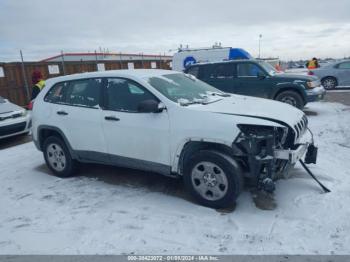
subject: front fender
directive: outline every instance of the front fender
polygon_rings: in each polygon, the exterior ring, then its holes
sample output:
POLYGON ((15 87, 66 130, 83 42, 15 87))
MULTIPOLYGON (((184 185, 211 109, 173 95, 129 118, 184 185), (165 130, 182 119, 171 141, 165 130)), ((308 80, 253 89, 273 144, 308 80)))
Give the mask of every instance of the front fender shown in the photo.
POLYGON ((190 137, 185 139, 184 139, 179 142, 176 148, 177 148, 175 153, 173 156, 171 167, 171 171, 176 173, 180 173, 179 166, 181 156, 184 149, 186 145, 190 142, 195 142, 212 143, 214 144, 226 146, 231 148, 232 144, 232 141, 227 141, 219 139, 205 138, 194 137, 190 137))

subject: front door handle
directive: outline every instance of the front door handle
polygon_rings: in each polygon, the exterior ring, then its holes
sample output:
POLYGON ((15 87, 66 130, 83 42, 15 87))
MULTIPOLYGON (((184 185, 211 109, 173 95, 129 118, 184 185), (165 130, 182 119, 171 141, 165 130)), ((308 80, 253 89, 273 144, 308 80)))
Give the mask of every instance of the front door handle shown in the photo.
POLYGON ((56 113, 59 115, 68 115, 68 113, 64 111, 57 111, 56 113))
POLYGON ((105 120, 112 121, 120 121, 120 119, 114 116, 105 116, 105 120))

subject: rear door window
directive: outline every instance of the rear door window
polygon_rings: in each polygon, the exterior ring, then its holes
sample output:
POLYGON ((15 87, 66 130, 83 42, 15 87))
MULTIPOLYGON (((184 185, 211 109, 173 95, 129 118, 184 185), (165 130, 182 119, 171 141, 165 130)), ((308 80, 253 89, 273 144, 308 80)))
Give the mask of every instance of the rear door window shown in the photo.
POLYGON ((236 73, 236 67, 234 63, 227 63, 223 64, 218 64, 215 66, 213 68, 211 72, 210 77, 212 79, 232 79, 235 77, 236 73))
POLYGON ((97 108, 99 104, 100 94, 100 89, 102 80, 100 79, 83 79, 85 80, 81 80, 71 81, 68 90, 67 94, 66 103, 70 105, 97 108))

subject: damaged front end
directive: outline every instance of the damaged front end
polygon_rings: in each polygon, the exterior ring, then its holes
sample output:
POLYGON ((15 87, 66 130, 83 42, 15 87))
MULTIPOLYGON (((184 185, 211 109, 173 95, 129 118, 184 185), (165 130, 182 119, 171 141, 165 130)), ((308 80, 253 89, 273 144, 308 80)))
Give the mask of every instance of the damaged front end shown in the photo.
POLYGON ((272 193, 275 189, 274 180, 281 176, 285 176, 290 168, 306 154, 306 163, 316 163, 317 153, 317 149, 313 144, 312 139, 306 138, 308 130, 306 117, 304 116, 301 121, 292 128, 287 126, 266 126, 246 124, 237 125, 241 132, 232 145, 235 156, 240 158, 246 167, 247 175, 252 184, 258 188, 272 193))

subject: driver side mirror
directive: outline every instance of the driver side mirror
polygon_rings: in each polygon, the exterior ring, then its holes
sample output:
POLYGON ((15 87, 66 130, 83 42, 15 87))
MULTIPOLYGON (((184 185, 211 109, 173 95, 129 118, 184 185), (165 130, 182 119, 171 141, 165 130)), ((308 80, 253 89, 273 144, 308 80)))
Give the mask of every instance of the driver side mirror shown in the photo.
POLYGON ((266 78, 266 74, 261 71, 258 71, 257 76, 258 79, 261 80, 265 79, 266 78))
POLYGON ((149 99, 151 100, 145 100, 140 102, 137 109, 138 109, 138 112, 143 113, 158 113, 162 112, 165 108, 165 106, 164 104, 159 102, 155 100, 149 99))

